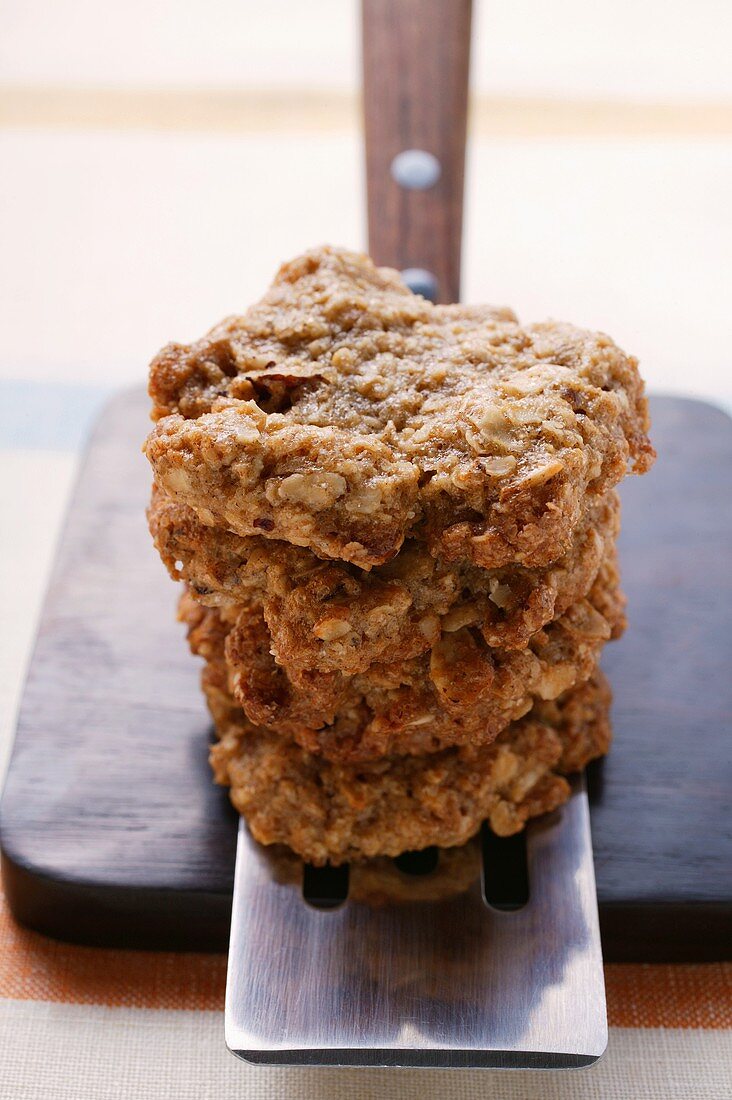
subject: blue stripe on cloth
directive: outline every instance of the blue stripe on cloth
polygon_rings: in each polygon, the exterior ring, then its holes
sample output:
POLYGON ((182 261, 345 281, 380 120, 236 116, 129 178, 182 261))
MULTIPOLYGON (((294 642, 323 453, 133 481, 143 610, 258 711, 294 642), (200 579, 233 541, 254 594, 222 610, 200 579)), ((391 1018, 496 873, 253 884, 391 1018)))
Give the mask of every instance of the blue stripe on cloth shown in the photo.
POLYGON ((113 390, 103 387, 10 379, 2 379, 0 383, 0 448, 23 448, 45 450, 75 451, 80 449, 99 410, 113 390))

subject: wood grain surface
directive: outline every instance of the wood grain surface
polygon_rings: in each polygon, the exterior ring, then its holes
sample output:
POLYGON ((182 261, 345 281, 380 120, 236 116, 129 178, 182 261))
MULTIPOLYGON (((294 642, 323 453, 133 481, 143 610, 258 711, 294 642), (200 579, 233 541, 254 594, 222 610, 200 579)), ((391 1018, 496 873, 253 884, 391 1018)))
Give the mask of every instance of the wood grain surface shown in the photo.
MULTIPOLYGON (((17 736, 0 811, 4 887, 15 916, 26 925, 61 938, 90 944, 225 950, 231 899, 236 822, 224 792, 212 784, 206 760, 209 724, 198 688, 199 663, 189 656, 182 627, 175 620, 176 593, 152 547, 143 515, 151 478, 139 445, 147 429, 147 397, 139 390, 114 399, 96 427, 73 499, 47 596, 20 713, 17 736)), ((732 421, 716 408, 697 402, 658 397, 652 404, 658 463, 649 476, 625 482, 621 555, 630 613, 629 633, 606 651, 604 665, 613 683, 615 744, 608 758, 590 771, 593 835, 605 955, 611 961, 709 960, 729 956, 732 905, 729 725, 732 712, 731 641, 732 421)))
POLYGON ((458 302, 460 294, 460 269, 471 18, 471 0, 363 0, 363 69, 369 251, 375 262, 400 269, 416 268, 429 270, 437 278, 437 301, 458 302), (415 148, 434 155, 442 166, 439 180, 426 190, 406 190, 392 178, 390 167, 396 154, 415 148))

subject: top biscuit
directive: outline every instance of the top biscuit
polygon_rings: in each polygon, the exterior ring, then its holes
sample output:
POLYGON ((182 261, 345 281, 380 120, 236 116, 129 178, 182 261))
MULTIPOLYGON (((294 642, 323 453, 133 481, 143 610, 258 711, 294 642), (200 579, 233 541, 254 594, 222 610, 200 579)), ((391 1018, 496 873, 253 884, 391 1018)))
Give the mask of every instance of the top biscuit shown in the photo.
POLYGON ((284 265, 264 298, 242 316, 227 319, 194 345, 169 344, 150 365, 150 391, 156 424, 145 445, 157 482, 170 497, 193 508, 201 521, 245 536, 256 534, 309 548, 322 558, 341 559, 367 569, 393 559, 406 537, 422 541, 446 560, 468 560, 489 569, 515 562, 531 567, 546 565, 566 553, 589 496, 605 493, 628 472, 643 473, 653 462, 646 403, 637 364, 604 335, 553 322, 520 326, 511 312, 487 307, 435 306, 408 290, 394 270, 376 268, 366 256, 324 247, 284 265))

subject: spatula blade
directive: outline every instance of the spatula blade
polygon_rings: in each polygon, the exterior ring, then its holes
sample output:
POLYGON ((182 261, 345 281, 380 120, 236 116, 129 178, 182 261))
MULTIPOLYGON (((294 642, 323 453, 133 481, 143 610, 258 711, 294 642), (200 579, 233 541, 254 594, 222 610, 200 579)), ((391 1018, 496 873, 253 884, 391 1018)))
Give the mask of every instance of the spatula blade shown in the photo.
POLYGON ((236 1055, 258 1064, 447 1067, 566 1068, 589 1066, 603 1054, 607 1041, 604 983, 587 798, 582 780, 577 781, 570 801, 557 814, 529 826, 527 845, 530 898, 522 909, 512 912, 493 910, 484 902, 479 879, 464 893, 446 900, 373 907, 349 901, 334 910, 315 909, 303 900, 300 886, 275 881, 269 856, 252 840, 243 821, 239 833, 226 1000, 226 1043, 236 1055))

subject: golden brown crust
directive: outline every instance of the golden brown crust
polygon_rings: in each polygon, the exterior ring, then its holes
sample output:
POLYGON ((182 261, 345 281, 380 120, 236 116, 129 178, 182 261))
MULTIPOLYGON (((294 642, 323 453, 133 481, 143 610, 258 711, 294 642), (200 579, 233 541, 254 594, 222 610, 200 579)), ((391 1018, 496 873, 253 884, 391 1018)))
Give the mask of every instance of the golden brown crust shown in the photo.
POLYGON ((304 859, 317 864, 361 860, 436 845, 447 848, 465 843, 486 819, 500 836, 520 831, 529 818, 551 811, 567 799, 570 789, 562 776, 564 748, 571 746, 573 766, 605 751, 609 742, 608 690, 601 673, 557 702, 541 722, 530 715, 509 726, 492 745, 473 749, 451 749, 425 757, 392 757, 357 765, 327 763, 287 740, 253 726, 225 693, 225 674, 209 665, 204 683, 220 739, 210 753, 216 781, 231 787, 231 798, 237 810, 245 816, 256 839, 265 844, 286 844, 304 859))
POLYGON ((195 346, 168 346, 151 365, 150 387, 157 424, 145 447, 159 485, 175 500, 192 508, 204 524, 308 547, 323 558, 343 559, 367 569, 391 560, 408 536, 426 542, 435 555, 497 569, 515 561, 532 568, 551 563, 568 551, 587 496, 605 494, 630 469, 642 473, 652 462, 646 403, 636 364, 605 336, 554 323, 520 327, 506 311, 432 305, 407 290, 395 272, 376 268, 366 257, 326 247, 284 265, 267 295, 242 317, 228 319, 195 346))
POLYGON ((155 488, 148 515, 154 542, 173 579, 183 579, 199 601, 212 607, 260 602, 271 634, 271 649, 279 665, 290 671, 313 669, 353 674, 366 671, 373 663, 402 662, 429 650, 442 633, 468 626, 480 632, 488 646, 513 649, 526 648, 532 635, 589 593, 604 555, 610 553, 619 528, 619 507, 616 492, 590 502, 568 553, 553 565, 533 571, 517 565, 487 571, 465 561, 450 563, 433 557, 421 543, 408 542, 393 561, 368 573, 344 562, 324 562, 305 549, 255 536, 247 538, 201 524, 192 509, 176 503, 155 488))
POLYGON ((581 771, 589 761, 607 753, 612 737, 609 715, 612 698, 610 686, 605 676, 598 670, 593 677, 591 690, 586 691, 578 690, 568 693, 559 700, 537 700, 531 716, 555 728, 561 727, 562 753, 557 769, 564 775, 581 771))
POLYGON ((386 755, 435 753, 451 745, 489 744, 508 723, 526 714, 536 699, 553 699, 590 676, 595 669, 602 647, 618 626, 618 618, 605 619, 595 608, 597 602, 619 617, 623 601, 607 593, 617 590, 618 576, 613 560, 606 560, 588 598, 571 606, 565 614, 534 635, 528 648, 521 651, 492 650, 468 627, 442 634, 429 652, 417 658, 387 665, 373 665, 368 672, 352 676, 308 670, 294 674, 277 665, 270 651, 270 636, 259 607, 203 609, 187 596, 181 603, 181 616, 190 625, 189 642, 193 651, 205 657, 216 651, 228 668, 228 687, 252 723, 293 739, 309 751, 335 761, 363 761, 386 755))

